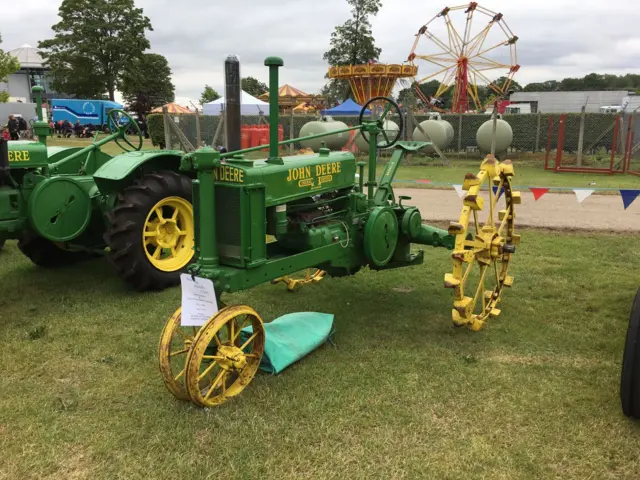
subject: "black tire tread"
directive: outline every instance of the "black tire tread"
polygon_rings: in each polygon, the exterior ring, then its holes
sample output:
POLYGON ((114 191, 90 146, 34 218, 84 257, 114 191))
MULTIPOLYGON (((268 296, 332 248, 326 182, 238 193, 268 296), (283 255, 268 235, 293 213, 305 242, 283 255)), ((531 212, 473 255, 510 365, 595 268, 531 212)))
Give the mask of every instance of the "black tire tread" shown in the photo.
POLYGON ((107 217, 111 225, 103 237, 110 250, 108 257, 120 277, 134 289, 139 291, 160 290, 179 284, 181 271, 173 272, 158 271, 148 260, 141 244, 142 228, 150 209, 159 201, 169 196, 178 196, 192 202, 191 179, 172 171, 157 171, 144 175, 117 195, 116 205, 107 217))
POLYGON ((80 251, 70 251, 62 249, 49 240, 34 234, 29 233, 22 236, 18 242, 18 249, 36 265, 45 268, 59 268, 90 259, 94 257, 91 253, 80 251))
POLYGON ((640 289, 638 289, 632 307, 626 337, 622 363, 620 395, 623 413, 629 417, 636 418, 640 418, 640 289))

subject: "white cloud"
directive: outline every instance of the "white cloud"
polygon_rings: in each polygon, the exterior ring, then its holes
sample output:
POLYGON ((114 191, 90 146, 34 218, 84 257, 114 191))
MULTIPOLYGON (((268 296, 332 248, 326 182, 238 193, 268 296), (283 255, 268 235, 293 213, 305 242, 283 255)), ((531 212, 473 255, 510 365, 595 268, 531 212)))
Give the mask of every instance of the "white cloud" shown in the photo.
MULTIPOLYGON (((304 91, 315 94, 323 86, 326 68, 322 55, 328 48, 331 31, 349 17, 349 8, 345 0, 236 0, 229 2, 202 0, 136 0, 151 19, 154 29, 149 35, 153 52, 165 55, 173 70, 177 96, 198 99, 206 82, 222 93, 223 86, 222 69, 224 55, 236 53, 242 61, 242 74, 255 76, 266 82, 268 74, 262 62, 267 55, 283 56, 285 66, 281 71, 281 83, 289 83, 304 91)), ((515 79, 522 83, 582 76, 591 72, 623 74, 630 72, 639 73, 640 41, 638 30, 640 15, 636 0, 539 0, 533 3, 522 0, 493 0, 479 2, 482 7, 501 12, 513 33, 518 36, 518 63, 522 66, 515 79)), ((384 0, 382 9, 373 22, 373 33, 383 51, 381 61, 402 62, 410 52, 417 29, 445 6, 446 2, 421 2, 414 0, 384 0)), ((15 8, 3 9, 0 19, 4 50, 15 48, 25 43, 33 44, 52 35, 50 27, 58 20, 57 11, 60 1, 28 0, 15 8)), ((446 30, 442 25, 433 29, 443 35, 446 30)), ((421 75, 429 71, 421 64, 421 75)))

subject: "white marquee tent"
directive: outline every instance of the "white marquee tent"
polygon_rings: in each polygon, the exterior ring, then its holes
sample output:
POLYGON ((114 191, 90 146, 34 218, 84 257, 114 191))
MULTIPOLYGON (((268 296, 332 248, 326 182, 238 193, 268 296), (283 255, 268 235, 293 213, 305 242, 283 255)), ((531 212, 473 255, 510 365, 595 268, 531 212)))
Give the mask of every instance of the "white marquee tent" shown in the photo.
MULTIPOLYGON (((266 116, 269 115, 269 104, 254 97, 243 91, 241 93, 241 115, 258 115, 261 113, 266 116)), ((219 99, 205 104, 204 103, 203 110, 204 115, 220 115, 220 112, 224 109, 225 97, 219 99)))

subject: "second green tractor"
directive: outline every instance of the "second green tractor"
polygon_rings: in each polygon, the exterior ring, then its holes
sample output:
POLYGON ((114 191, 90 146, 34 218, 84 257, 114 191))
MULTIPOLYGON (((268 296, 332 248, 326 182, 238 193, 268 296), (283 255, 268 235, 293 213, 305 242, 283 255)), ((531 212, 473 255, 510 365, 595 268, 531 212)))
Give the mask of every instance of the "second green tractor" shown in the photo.
POLYGON ((143 141, 139 127, 129 115, 119 110, 109 111, 109 125, 112 133, 84 148, 48 146, 49 126, 42 118, 41 87, 34 87, 37 103, 38 121, 32 125, 38 141, 0 141, 0 249, 7 239, 18 240, 19 250, 38 266, 50 268, 61 267, 97 256, 106 255, 122 278, 135 290, 156 290, 178 284, 179 275, 192 260, 194 237, 191 179, 188 173, 178 172, 182 151, 166 150, 140 151, 143 141), (125 152, 113 157, 102 150, 101 146, 115 141, 125 152), (126 133, 132 130, 136 132, 135 137, 126 133))

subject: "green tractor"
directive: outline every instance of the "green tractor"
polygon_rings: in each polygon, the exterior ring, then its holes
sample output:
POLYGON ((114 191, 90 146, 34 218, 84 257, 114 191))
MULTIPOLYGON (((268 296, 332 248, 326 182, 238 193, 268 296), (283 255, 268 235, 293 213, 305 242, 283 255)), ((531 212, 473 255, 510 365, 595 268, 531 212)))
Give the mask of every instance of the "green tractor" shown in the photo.
POLYGON ((9 239, 18 240, 19 250, 36 265, 49 268, 60 267, 100 255, 106 255, 124 280, 136 290, 156 290, 178 284, 180 272, 191 262, 193 256, 194 234, 191 182, 190 174, 178 173, 182 151, 162 150, 140 151, 143 141, 140 128, 130 116, 119 109, 109 112, 109 125, 112 133, 84 148, 47 146, 47 139, 51 134, 48 124, 42 118, 42 88, 32 88, 36 97, 38 120, 32 126, 38 141, 0 141, 0 247, 9 239), (113 141, 125 152, 114 157, 100 150, 101 146, 113 141), (126 134, 133 129, 138 137, 126 134))

